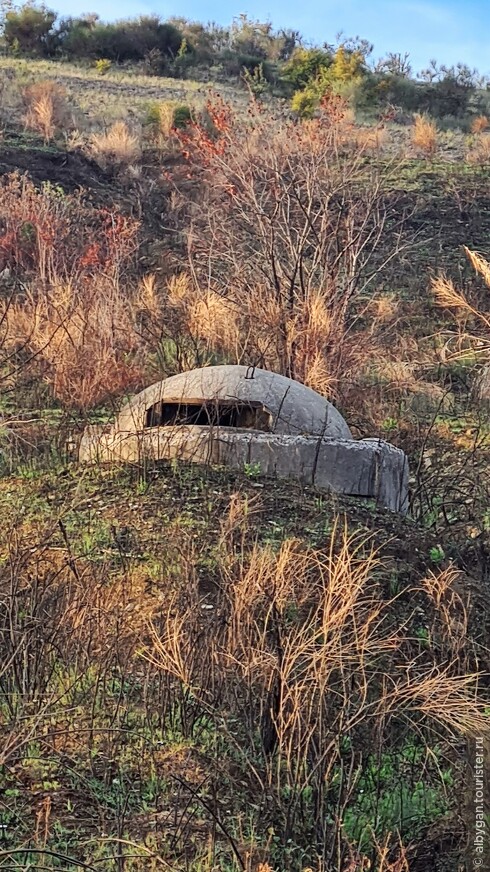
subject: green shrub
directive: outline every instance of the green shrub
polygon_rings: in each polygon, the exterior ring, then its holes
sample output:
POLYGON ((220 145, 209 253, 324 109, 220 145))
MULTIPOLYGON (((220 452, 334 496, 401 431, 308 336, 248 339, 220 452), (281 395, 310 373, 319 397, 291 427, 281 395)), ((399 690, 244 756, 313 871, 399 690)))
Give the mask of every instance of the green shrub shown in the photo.
POLYGON ((17 10, 11 10, 6 13, 3 27, 5 43, 10 50, 36 55, 47 55, 49 51, 49 38, 56 20, 56 13, 44 6, 35 7, 32 3, 27 3, 17 10))
MULTIPOLYGON (((374 99, 367 86, 371 79, 366 68, 364 57, 360 51, 351 51, 340 45, 333 56, 329 56, 328 64, 322 65, 318 68, 315 76, 295 92, 292 99, 292 109, 301 117, 311 117, 323 97, 330 91, 341 96, 353 106, 366 105, 374 99)), ((295 54, 297 61, 297 68, 288 67, 294 71, 290 80, 302 81, 310 69, 316 69, 309 65, 313 58, 311 50, 301 50, 295 54), (304 62, 303 66, 298 62, 303 58, 304 62)))
POLYGON ((270 86, 264 74, 263 62, 261 63, 251 72, 246 68, 244 68, 242 77, 244 82, 254 96, 259 97, 267 91, 270 86))
POLYGON ((165 139, 169 137, 174 129, 181 129, 188 125, 193 119, 192 109, 186 104, 180 104, 176 101, 169 100, 161 103, 151 103, 147 106, 144 124, 152 139, 157 140, 165 139))
POLYGON ((114 62, 135 61, 144 61, 150 52, 160 52, 162 58, 172 58, 176 56, 183 40, 179 31, 172 25, 161 22, 157 16, 147 16, 136 19, 107 24, 103 23, 98 23, 84 35, 84 52, 89 56, 95 58, 104 58, 114 62))
POLYGON ((312 83, 319 76, 321 72, 328 69, 332 63, 332 56, 331 52, 319 49, 313 49, 297 48, 290 59, 283 67, 281 79, 296 91, 304 88, 312 83))
POLYGON ((311 118, 313 115, 319 103, 320 98, 316 90, 313 86, 295 92, 291 101, 291 108, 300 118, 311 118))
POLYGON ((96 24, 96 16, 85 16, 78 18, 67 18, 60 21, 57 27, 54 37, 57 53, 70 57, 77 58, 89 57, 89 50, 90 34, 96 24))
POLYGON ((105 58, 100 58, 95 61, 94 65, 97 73, 101 75, 105 75, 110 69, 113 63, 109 59, 105 58))
POLYGON ((192 121, 193 117, 191 108, 186 104, 180 104, 175 107, 173 115, 173 127, 177 129, 181 129, 187 126, 192 121))

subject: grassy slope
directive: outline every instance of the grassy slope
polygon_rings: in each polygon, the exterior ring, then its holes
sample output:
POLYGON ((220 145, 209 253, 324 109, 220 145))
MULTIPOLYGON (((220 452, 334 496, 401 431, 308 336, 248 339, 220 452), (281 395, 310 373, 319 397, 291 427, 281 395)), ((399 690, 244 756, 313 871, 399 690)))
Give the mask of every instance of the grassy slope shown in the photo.
POLYGON ((144 117, 150 103, 170 100, 189 104, 198 109, 202 107, 211 92, 218 93, 238 107, 246 107, 247 93, 231 84, 197 82, 191 79, 182 80, 171 78, 146 76, 136 72, 113 70, 102 76, 92 68, 67 63, 32 60, 26 61, 0 57, 0 76, 5 82, 10 75, 15 77, 15 86, 12 81, 4 96, 4 101, 12 98, 16 86, 22 86, 38 80, 51 80, 63 87, 77 110, 77 119, 82 125, 99 124, 109 124, 118 118, 139 122, 144 117))
MULTIPOLYGON (((434 565, 431 555, 438 541, 409 520, 375 510, 369 503, 319 494, 293 483, 256 480, 242 475, 184 465, 173 467, 164 464, 151 470, 109 470, 61 468, 45 473, 26 468, 0 482, 1 537, 0 558, 4 587, 13 568, 20 611, 15 616, 17 639, 23 650, 22 632, 30 633, 32 669, 13 650, 13 662, 4 679, 12 689, 11 706, 2 705, 5 735, 15 745, 2 774, 0 804, 7 864, 13 860, 9 850, 24 848, 21 868, 76 869, 75 863, 44 856, 42 867, 36 851, 47 850, 91 863, 102 861, 107 869, 120 868, 111 858, 121 852, 140 859, 126 860, 125 870, 150 870, 160 868, 152 854, 167 858, 174 869, 233 869, 229 840, 218 833, 217 846, 222 860, 206 861, 206 840, 214 825, 207 806, 215 756, 221 746, 222 768, 219 797, 234 809, 228 829, 240 843, 242 857, 247 856, 248 773, 225 745, 210 722, 194 721, 192 695, 175 710, 165 710, 165 687, 139 654, 148 634, 147 619, 156 620, 168 596, 185 597, 195 584, 204 618, 217 602, 223 539, 239 494, 242 510, 231 524, 236 548, 249 555, 256 541, 277 551, 288 536, 327 553, 336 518, 364 537, 361 553, 368 553, 372 544, 379 548, 380 564, 375 574, 386 598, 399 597, 394 623, 408 619, 420 659, 435 629, 426 603, 403 590, 412 590, 434 565), (58 575, 77 594, 63 604, 56 582, 58 575), (78 642, 67 660, 73 640, 63 634, 69 624, 78 642), (191 854, 201 855, 201 861, 190 861, 191 854)), ((427 825, 424 808, 436 816, 449 807, 439 768, 454 782, 445 749, 435 771, 427 759, 425 794, 403 826, 414 837, 427 825)), ((387 814, 399 819, 388 797, 400 787, 401 771, 386 775, 387 814)), ((445 838, 438 824, 431 837, 440 845, 445 838)), ((405 737, 403 754, 419 753, 405 737)), ((301 862, 291 854, 291 870, 303 868, 301 862)), ((257 858, 264 842, 257 825, 257 858)), ((367 813, 364 799, 354 816, 367 813)), ((413 781, 412 797, 421 791, 413 781)))

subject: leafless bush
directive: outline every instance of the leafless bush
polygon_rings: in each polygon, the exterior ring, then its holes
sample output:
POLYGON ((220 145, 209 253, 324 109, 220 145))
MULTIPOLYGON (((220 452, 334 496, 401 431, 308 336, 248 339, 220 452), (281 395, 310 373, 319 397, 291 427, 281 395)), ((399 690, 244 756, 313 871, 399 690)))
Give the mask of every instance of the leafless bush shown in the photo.
POLYGON ((305 123, 279 122, 253 105, 246 120, 236 117, 229 108, 220 104, 207 108, 216 132, 196 125, 182 137, 194 185, 182 180, 182 191, 190 191, 188 244, 192 282, 204 297, 194 304, 191 321, 197 326, 201 312, 203 338, 206 333, 206 312, 211 304, 225 316, 241 357, 275 369, 317 387, 338 393, 340 386, 358 368, 360 349, 367 360, 376 330, 363 326, 362 311, 384 268, 410 241, 400 239, 405 216, 384 188, 382 166, 373 159, 367 164, 364 156, 371 143, 346 135, 341 114, 326 107, 320 119, 305 123))
POLYGON ((136 331, 129 298, 115 284, 103 279, 95 279, 81 287, 76 284, 56 284, 26 292, 24 299, 13 304, 8 314, 10 348, 23 347, 28 349, 38 372, 51 387, 54 395, 65 407, 86 410, 111 397, 119 396, 142 382, 141 362, 137 356, 141 341, 136 331))

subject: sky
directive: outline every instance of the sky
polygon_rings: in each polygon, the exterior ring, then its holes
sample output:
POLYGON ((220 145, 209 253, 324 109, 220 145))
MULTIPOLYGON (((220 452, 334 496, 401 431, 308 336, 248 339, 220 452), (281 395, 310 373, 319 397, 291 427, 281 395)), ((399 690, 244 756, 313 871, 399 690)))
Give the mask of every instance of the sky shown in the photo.
POLYGON ((374 56, 378 58, 389 52, 409 52, 414 72, 421 70, 433 58, 447 65, 462 61, 486 75, 490 75, 490 55, 488 48, 490 33, 490 0, 387 0, 235 0, 239 5, 231 5, 225 0, 116 0, 54 0, 49 4, 63 15, 75 15, 88 12, 97 12, 104 21, 152 13, 164 19, 173 16, 181 16, 203 22, 213 21, 225 25, 230 24, 234 16, 244 13, 255 19, 272 21, 275 28, 285 27, 299 30, 306 39, 316 43, 335 42, 337 33, 341 32, 347 37, 360 36, 374 43, 374 56))

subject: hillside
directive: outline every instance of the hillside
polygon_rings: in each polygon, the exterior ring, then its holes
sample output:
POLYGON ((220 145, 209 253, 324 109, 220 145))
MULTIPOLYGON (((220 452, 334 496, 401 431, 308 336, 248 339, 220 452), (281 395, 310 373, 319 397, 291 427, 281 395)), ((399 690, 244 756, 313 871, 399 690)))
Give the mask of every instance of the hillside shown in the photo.
POLYGON ((378 840, 394 826, 407 846, 410 869, 455 869, 469 817, 471 786, 460 763, 460 742, 425 733, 424 712, 446 725, 477 716, 470 707, 459 713, 458 684, 473 663, 488 668, 481 609, 488 609, 488 594, 453 565, 436 577, 438 540, 412 523, 352 501, 314 494, 295 486, 183 466, 178 468, 80 473, 71 468, 7 477, 1 485, 3 586, 10 585, 9 639, 5 638, 3 782, 4 860, 38 868, 75 868, 82 862, 92 869, 101 863, 132 869, 183 868, 304 868, 340 834, 334 822, 318 818, 317 803, 326 811, 346 802, 344 818, 354 860, 358 850, 371 853, 371 826, 378 840), (314 634, 317 608, 332 635, 323 679, 303 633, 314 634), (388 693, 381 676, 397 664, 417 676, 417 692, 411 700, 410 683, 388 693), (314 760, 309 730, 314 726, 326 743, 338 732, 339 751, 314 760), (274 722, 267 722, 275 680, 271 666, 281 649, 284 658, 277 674, 284 693, 274 722), (351 634, 360 619, 371 623, 367 636, 351 634), (276 769, 275 741, 286 742, 280 769, 276 769), (326 770, 333 784, 324 795, 321 785, 326 770), (335 700, 340 692, 348 696, 339 711, 335 700), (452 803, 455 792, 462 798, 457 812, 452 803), (336 657, 347 658, 339 674, 336 657), (334 598, 324 613, 323 597, 334 598))
POLYGON ((474 765, 481 746, 488 757, 490 574, 488 347, 490 133, 475 109, 454 125, 352 107, 341 94, 326 92, 310 117, 296 114, 278 84, 253 96, 239 79, 201 81, 145 75, 138 66, 91 68, 86 63, 6 57, 0 60, 0 727, 0 869, 208 872, 362 872, 456 872, 473 866, 476 831, 474 765), (379 510, 370 501, 345 498, 266 478, 248 465, 241 473, 180 463, 79 467, 72 452, 87 422, 107 422, 133 392, 170 374, 216 363, 253 363, 298 379, 334 401, 357 436, 379 436, 404 449, 410 460, 410 511, 406 518, 379 510))

